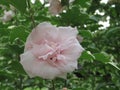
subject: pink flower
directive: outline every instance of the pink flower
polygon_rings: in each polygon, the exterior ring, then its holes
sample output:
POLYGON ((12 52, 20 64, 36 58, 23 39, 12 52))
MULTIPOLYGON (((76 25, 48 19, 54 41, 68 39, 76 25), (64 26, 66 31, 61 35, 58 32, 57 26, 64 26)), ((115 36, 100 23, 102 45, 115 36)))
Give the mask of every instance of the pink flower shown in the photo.
POLYGON ((4 11, 4 16, 2 17, 2 21, 5 22, 10 21, 15 15, 15 13, 11 10, 7 11, 4 11))
MULTIPOLYGON (((49 10, 51 14, 56 15, 62 12, 65 8, 66 7, 61 4, 61 0, 48 0, 50 4, 49 10)), ((76 0, 69 0, 69 4, 70 4, 76 0)))
POLYGON ((20 62, 23 66, 23 67, 29 76, 32 77, 38 76, 43 78, 46 79, 53 79, 56 77, 58 77, 65 78, 67 74, 73 71, 77 68, 77 60, 83 50, 82 46, 81 46, 76 38, 78 32, 76 28, 68 27, 57 27, 50 24, 50 23, 45 22, 40 24, 35 28, 34 28, 30 35, 28 37, 25 46, 24 53, 19 57, 21 57, 21 61, 20 62))
POLYGON ((58 0, 49 0, 50 5, 49 9, 50 13, 54 15, 58 14, 62 12, 63 8, 60 1, 58 0))

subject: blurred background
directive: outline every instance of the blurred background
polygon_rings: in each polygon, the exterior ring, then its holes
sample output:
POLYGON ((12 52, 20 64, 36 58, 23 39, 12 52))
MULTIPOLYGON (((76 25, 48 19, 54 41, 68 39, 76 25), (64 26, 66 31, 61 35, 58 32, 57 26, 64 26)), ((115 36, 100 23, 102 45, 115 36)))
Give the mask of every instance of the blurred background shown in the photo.
POLYGON ((66 87, 70 90, 120 90, 120 0, 75 0, 69 4, 69 0, 61 0, 62 6, 66 7, 61 13, 57 15, 53 15, 49 12, 48 7, 49 9, 49 4, 47 0, 10 0, 0 0, 0 90, 51 90, 52 85, 50 80, 45 80, 41 78, 37 77, 33 78, 29 78, 23 69, 20 63, 19 64, 20 59, 20 55, 24 50, 24 45, 27 37, 34 27, 41 22, 47 21, 57 26, 68 26, 77 27, 79 32, 78 39, 85 50, 82 54, 78 61, 79 68, 72 73, 68 75, 67 80, 58 78, 54 79, 56 90, 62 90, 62 88, 66 87), (7 11, 11 11, 11 18, 7 18, 5 15, 7 11))

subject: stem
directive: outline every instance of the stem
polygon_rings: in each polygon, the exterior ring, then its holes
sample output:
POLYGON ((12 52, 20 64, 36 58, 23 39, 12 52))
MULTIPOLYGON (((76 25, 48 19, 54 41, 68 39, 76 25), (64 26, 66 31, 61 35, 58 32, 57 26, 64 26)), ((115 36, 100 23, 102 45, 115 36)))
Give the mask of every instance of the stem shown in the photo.
POLYGON ((52 80, 52 90, 55 90, 55 87, 54 80, 52 80))
POLYGON ((35 24, 34 18, 34 14, 30 4, 30 0, 27 0, 28 7, 31 20, 33 24, 33 29, 36 25, 35 24))
POLYGON ((19 90, 23 90, 22 82, 23 82, 21 75, 20 76, 20 81, 19 86, 19 90))
POLYGON ((42 6, 39 8, 38 7, 38 11, 42 10, 44 7, 46 3, 45 1, 42 6))
POLYGON ((65 79, 64 83, 64 87, 67 87, 67 79, 65 79))
POLYGON ((95 86, 95 77, 92 77, 92 90, 94 90, 95 86))

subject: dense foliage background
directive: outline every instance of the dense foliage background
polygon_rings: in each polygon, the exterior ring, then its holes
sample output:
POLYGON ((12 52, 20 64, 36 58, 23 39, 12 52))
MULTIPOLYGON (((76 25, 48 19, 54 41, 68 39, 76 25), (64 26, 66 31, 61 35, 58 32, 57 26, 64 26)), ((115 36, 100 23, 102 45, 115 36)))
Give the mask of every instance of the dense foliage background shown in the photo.
POLYGON ((68 5, 68 0, 62 0, 62 4, 66 6, 66 10, 64 10, 64 12, 59 15, 54 16, 49 13, 48 8, 48 2, 42 3, 38 0, 33 4, 28 0, 0 0, 0 5, 5 5, 5 9, 0 6, 0 17, 2 17, 4 13, 3 14, 4 10, 10 10, 10 4, 14 6, 16 9, 14 10, 15 14, 15 16, 11 21, 3 23, 4 22, 0 21, 0 90, 48 90, 48 88, 52 90, 51 87, 52 87, 51 80, 44 80, 41 78, 37 77, 33 78, 29 78, 28 76, 23 69, 19 61, 20 60, 19 56, 22 52, 23 54, 24 45, 26 38, 31 31, 35 26, 41 22, 46 21, 50 22, 55 25, 60 26, 68 26, 77 27, 79 31, 79 35, 83 36, 83 40, 81 43, 85 50, 82 54, 79 60, 79 68, 74 72, 70 74, 68 74, 67 80, 61 79, 59 78, 55 79, 54 83, 56 88, 56 90, 60 90, 64 87, 66 87, 70 90, 120 90, 120 4, 119 0, 109 0, 108 4, 103 3, 99 0, 76 0, 72 3, 68 5), (98 24, 102 21, 103 24, 105 23, 103 22, 109 22, 108 26, 106 27, 102 24, 98 24))

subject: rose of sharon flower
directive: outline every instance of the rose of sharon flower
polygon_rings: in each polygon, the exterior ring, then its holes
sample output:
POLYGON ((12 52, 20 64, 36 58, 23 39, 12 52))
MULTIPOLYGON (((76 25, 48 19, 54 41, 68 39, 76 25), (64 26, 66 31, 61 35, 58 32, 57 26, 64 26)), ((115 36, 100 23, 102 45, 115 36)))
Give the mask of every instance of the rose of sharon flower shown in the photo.
POLYGON ((54 26, 49 23, 45 22, 44 22, 40 24, 35 28, 34 28, 28 37, 25 46, 24 53, 20 55, 21 60, 20 62, 23 66, 23 67, 29 76, 32 77, 38 76, 43 78, 46 79, 53 79, 56 77, 58 77, 65 78, 67 74, 73 71, 77 68, 77 60, 81 54, 81 53, 83 50, 82 46, 81 46, 76 38, 78 32, 76 28, 68 27, 58 27, 54 26))
POLYGON ((4 16, 2 17, 2 21, 5 22, 10 21, 15 15, 13 11, 11 10, 7 11, 4 11, 4 16))
MULTIPOLYGON (((51 14, 56 15, 62 12, 64 8, 64 6, 62 6, 61 1, 62 0, 48 0, 50 4, 49 10, 51 14)), ((69 4, 70 3, 74 2, 74 0, 69 0, 69 4)))
POLYGON ((50 5, 49 9, 50 13, 53 13, 51 14, 55 15, 62 12, 63 8, 60 1, 58 0, 49 0, 50 5))

